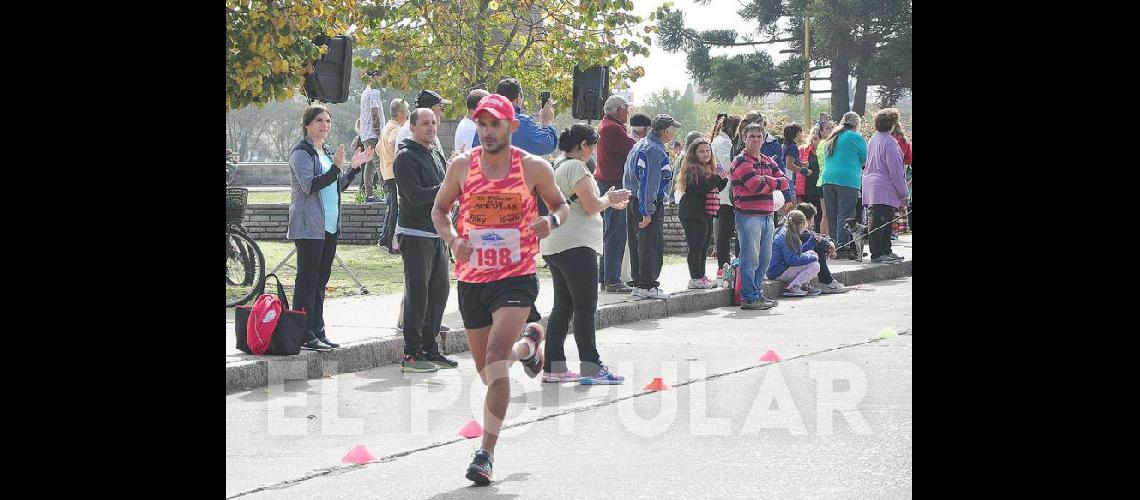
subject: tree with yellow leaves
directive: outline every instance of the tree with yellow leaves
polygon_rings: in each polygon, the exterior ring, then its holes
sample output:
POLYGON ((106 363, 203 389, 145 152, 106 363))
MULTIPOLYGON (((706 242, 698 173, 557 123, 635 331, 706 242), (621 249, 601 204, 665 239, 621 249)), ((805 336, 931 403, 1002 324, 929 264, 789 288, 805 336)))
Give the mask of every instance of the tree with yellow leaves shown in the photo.
POLYGON ((327 48, 313 44, 312 40, 320 35, 337 36, 349 33, 352 23, 360 21, 359 0, 227 0, 226 75, 226 110, 239 109, 251 104, 258 106, 271 100, 285 100, 291 97, 301 88, 304 77, 327 48))
MULTIPOLYGON (((373 72, 372 85, 414 90, 431 89, 456 102, 463 102, 469 89, 480 87, 493 91, 501 77, 518 78, 532 107, 537 107, 539 91, 550 90, 558 110, 566 110, 571 104, 573 67, 585 68, 595 65, 605 65, 611 68, 611 85, 620 89, 644 75, 644 68, 630 65, 631 56, 649 54, 650 32, 640 29, 641 18, 632 14, 633 2, 626 0, 525 0, 507 1, 485 0, 409 0, 401 2, 387 2, 361 7, 367 20, 356 37, 360 44, 374 49, 374 58, 356 62, 366 73, 373 72)), ((447 115, 454 117, 464 113, 463 105, 447 109, 447 115)))

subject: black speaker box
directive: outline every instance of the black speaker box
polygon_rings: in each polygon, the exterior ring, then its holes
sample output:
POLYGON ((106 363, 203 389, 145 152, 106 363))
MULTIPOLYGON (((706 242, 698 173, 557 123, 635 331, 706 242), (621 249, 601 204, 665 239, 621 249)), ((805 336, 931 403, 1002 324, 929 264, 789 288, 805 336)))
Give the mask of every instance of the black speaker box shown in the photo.
POLYGON ((604 66, 594 66, 580 72, 575 66, 574 72, 572 114, 574 119, 600 120, 603 115, 603 106, 605 101, 610 95, 609 68, 604 66))
POLYGON ((326 45, 329 49, 325 55, 315 63, 315 71, 306 76, 303 89, 304 93, 309 99, 327 103, 345 103, 348 99, 352 66, 353 40, 352 36, 340 36, 331 38, 326 36, 320 36, 313 41, 318 45, 326 45))

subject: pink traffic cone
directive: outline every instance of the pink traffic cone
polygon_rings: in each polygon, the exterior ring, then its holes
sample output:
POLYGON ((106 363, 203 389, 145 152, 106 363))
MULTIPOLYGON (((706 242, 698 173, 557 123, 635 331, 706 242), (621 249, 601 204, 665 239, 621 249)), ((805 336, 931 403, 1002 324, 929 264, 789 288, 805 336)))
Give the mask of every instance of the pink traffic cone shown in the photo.
POLYGON ((475 420, 470 420, 466 425, 461 428, 458 434, 466 438, 473 438, 481 436, 483 433, 483 427, 475 420))
POLYGON ((358 445, 353 448, 342 458, 342 462, 349 463, 364 464, 380 461, 363 445, 358 445))
POLYGON ((771 362, 782 361, 782 358, 773 350, 767 350, 764 354, 760 356, 759 360, 762 361, 771 362))
POLYGON ((651 383, 647 384, 644 388, 645 390, 658 391, 667 390, 671 387, 664 383, 662 377, 655 377, 651 383))

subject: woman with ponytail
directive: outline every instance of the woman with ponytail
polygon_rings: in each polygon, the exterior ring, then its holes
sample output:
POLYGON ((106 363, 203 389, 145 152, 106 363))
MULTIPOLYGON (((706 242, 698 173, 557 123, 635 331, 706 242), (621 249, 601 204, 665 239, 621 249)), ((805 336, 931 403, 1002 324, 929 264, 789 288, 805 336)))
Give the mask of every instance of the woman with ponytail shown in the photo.
POLYGON ((823 290, 810 286, 810 280, 818 274, 821 269, 817 253, 813 250, 818 242, 813 238, 801 242, 801 236, 808 226, 805 214, 798 210, 792 210, 787 214, 786 223, 777 233, 772 242, 772 258, 766 275, 769 279, 789 282, 782 294, 783 296, 798 297, 808 295, 819 295, 823 290))
POLYGON ((867 142, 858 131, 862 120, 856 112, 849 112, 843 115, 840 127, 835 130, 828 139, 826 150, 826 167, 822 174, 826 216, 830 231, 830 235, 840 248, 840 255, 845 255, 854 260, 856 256, 845 246, 853 238, 843 222, 847 219, 857 217, 857 208, 859 201, 862 178, 862 167, 867 161, 867 142))
POLYGON ((554 182, 568 199, 569 215, 556 231, 540 241, 540 251, 551 272, 554 291, 554 304, 548 320, 544 357, 543 382, 579 382, 586 385, 599 384, 620 384, 625 378, 612 373, 599 358, 595 336, 595 313, 597 309, 598 289, 595 282, 598 275, 598 253, 602 251, 603 223, 600 213, 606 209, 624 210, 632 192, 628 190, 611 188, 600 197, 596 180, 586 166, 599 140, 599 135, 593 128, 583 124, 574 124, 562 131, 557 145, 565 154, 554 162, 554 182), (569 371, 563 346, 572 316, 574 323, 575 337, 580 359, 580 373, 569 371))

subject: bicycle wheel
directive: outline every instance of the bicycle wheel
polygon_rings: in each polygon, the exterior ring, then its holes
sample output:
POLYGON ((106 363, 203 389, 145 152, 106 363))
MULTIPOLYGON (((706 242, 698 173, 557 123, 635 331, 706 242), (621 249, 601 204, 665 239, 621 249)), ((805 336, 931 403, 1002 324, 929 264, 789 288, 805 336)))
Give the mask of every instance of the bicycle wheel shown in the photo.
POLYGON ((232 257, 237 262, 241 262, 240 266, 231 266, 227 263, 227 271, 226 282, 228 286, 248 286, 254 283, 257 271, 255 265, 250 265, 252 256, 252 251, 250 247, 231 235, 227 235, 227 261, 232 257))
POLYGON ((243 232, 239 231, 227 233, 226 286, 226 306, 230 307, 246 303, 261 292, 264 283, 265 271, 265 264, 263 254, 253 239, 243 232))
POLYGON ((236 166, 231 165, 227 163, 226 170, 226 186, 230 186, 235 180, 237 171, 236 166))

